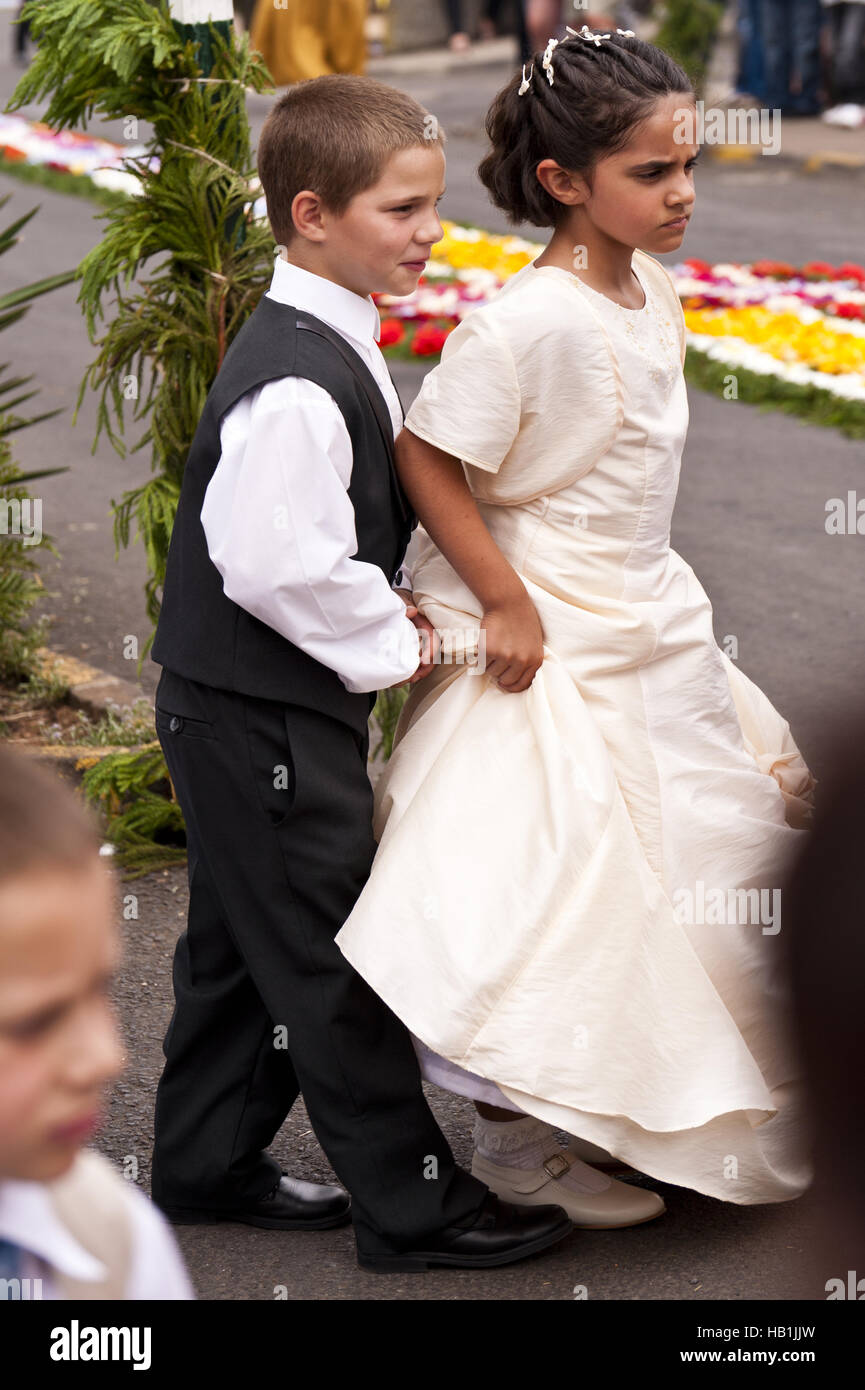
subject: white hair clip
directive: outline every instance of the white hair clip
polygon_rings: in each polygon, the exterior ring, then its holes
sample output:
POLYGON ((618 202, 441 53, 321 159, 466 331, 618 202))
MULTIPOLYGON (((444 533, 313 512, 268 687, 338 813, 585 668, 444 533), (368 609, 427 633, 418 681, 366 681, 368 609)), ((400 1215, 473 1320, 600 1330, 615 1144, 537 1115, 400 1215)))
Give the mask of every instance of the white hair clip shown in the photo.
MULTIPOLYGON (((596 47, 600 46, 601 42, 611 37, 610 33, 594 33, 584 24, 579 32, 566 25, 565 27, 568 34, 594 43, 596 47)), ((542 66, 546 72, 550 86, 554 82, 552 62, 553 51, 559 40, 553 37, 549 39, 542 61, 542 66)), ((533 62, 527 79, 525 65, 522 65, 522 81, 518 90, 518 95, 522 96, 529 89, 534 67, 533 62)), ((625 37, 636 37, 635 32, 631 30, 624 30, 617 28, 616 33, 625 37)))
POLYGON ((553 78, 552 57, 553 51, 559 40, 553 37, 549 39, 542 61, 542 66, 546 71, 549 83, 553 85, 553 78))
MULTIPOLYGON (((589 42, 594 42, 596 47, 600 46, 601 42, 611 37, 610 33, 594 33, 584 24, 579 32, 569 26, 565 26, 568 33, 575 37, 579 37, 589 42)), ((632 37, 636 36, 634 31, 618 29, 617 27, 616 33, 622 36, 632 37)))

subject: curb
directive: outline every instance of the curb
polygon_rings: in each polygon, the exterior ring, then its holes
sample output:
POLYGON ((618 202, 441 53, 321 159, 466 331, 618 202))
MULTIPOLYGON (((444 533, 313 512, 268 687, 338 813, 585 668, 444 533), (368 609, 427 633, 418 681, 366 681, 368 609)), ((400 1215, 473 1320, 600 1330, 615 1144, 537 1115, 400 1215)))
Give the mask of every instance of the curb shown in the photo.
POLYGON ((69 688, 69 703, 96 718, 108 714, 110 704, 130 707, 136 700, 147 699, 152 706, 152 701, 140 685, 117 677, 110 673, 47 647, 38 648, 36 655, 42 660, 45 675, 54 674, 67 681, 69 688))
POLYGON ((865 156, 841 151, 817 151, 812 153, 763 155, 759 146, 722 144, 715 146, 703 146, 705 156, 719 163, 751 164, 771 158, 773 166, 784 168, 796 168, 805 173, 818 173, 825 167, 838 167, 856 171, 865 170, 865 156))
MULTIPOLYGON (((36 652, 45 676, 54 675, 66 681, 69 687, 68 703, 96 719, 108 714, 111 706, 130 707, 138 700, 147 699, 152 707, 152 701, 140 685, 117 677, 108 672, 48 647, 41 647, 36 652)), ((137 751, 146 745, 76 745, 35 742, 10 738, 2 741, 35 759, 48 763, 65 779, 78 786, 83 772, 109 754, 137 751)))

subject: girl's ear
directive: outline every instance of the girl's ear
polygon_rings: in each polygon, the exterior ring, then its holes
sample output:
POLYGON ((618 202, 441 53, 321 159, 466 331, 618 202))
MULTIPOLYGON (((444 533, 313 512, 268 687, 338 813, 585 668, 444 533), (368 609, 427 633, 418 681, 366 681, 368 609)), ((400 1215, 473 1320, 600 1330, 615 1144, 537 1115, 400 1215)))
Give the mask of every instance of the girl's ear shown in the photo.
POLYGON ((579 175, 571 174, 550 157, 538 162, 535 170, 536 176, 546 191, 558 201, 567 205, 575 205, 585 200, 587 190, 584 182, 579 175))

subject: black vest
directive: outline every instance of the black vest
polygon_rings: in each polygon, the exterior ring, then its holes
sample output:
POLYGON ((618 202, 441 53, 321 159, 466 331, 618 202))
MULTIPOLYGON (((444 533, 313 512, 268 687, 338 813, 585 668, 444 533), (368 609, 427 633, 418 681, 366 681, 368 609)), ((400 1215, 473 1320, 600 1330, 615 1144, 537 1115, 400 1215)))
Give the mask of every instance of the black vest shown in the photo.
POLYGON ((209 392, 187 460, 169 549, 160 615, 151 652, 152 659, 177 674, 218 688, 315 708, 364 732, 378 692, 350 693, 334 671, 225 596, 221 575, 209 555, 200 515, 206 490, 222 453, 219 433, 222 417, 243 395, 273 379, 294 375, 317 383, 332 395, 344 418, 354 451, 349 495, 355 513, 357 549, 353 558, 379 566, 390 585, 395 580, 416 520, 395 472, 392 422, 385 398, 365 362, 341 335, 312 315, 264 295, 231 343, 209 392))

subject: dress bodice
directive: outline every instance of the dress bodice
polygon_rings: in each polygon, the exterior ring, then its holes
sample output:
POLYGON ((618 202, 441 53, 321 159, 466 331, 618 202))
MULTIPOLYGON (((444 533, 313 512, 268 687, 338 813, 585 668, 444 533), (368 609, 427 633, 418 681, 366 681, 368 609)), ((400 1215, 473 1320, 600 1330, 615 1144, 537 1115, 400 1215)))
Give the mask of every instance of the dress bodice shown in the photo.
MULTIPOLYGON (((469 486, 477 500, 513 507, 554 493, 588 473, 615 441, 626 417, 625 382, 608 308, 623 317, 628 313, 583 285, 576 275, 557 266, 528 264, 510 278, 489 302, 470 311, 445 341, 440 362, 427 375, 404 423, 412 433, 462 460, 469 486)), ((677 292, 665 268, 652 257, 635 250, 634 262, 647 293, 646 330, 665 333, 670 357, 650 361, 651 370, 670 376, 677 339, 679 365, 684 361, 685 325, 677 292)), ((646 358, 637 358, 637 377, 646 377, 646 358)))
POLYGON ((634 590, 660 595, 662 577, 671 565, 670 530, 689 418, 687 392, 681 363, 680 344, 670 306, 648 276, 641 280, 646 300, 641 310, 628 309, 579 281, 580 287, 604 325, 620 375, 623 400, 622 422, 611 445, 590 471, 551 499, 546 514, 546 526, 555 527, 561 515, 582 508, 582 530, 593 534, 579 537, 583 550, 606 548, 610 581, 618 570, 622 579, 622 596, 631 596, 634 590))
MULTIPOLYGON (((476 396, 483 402, 482 382, 498 359, 497 392, 503 409, 511 389, 504 368, 503 338, 509 347, 520 389, 517 428, 508 448, 506 433, 494 436, 483 422, 475 433, 459 387, 460 346, 445 370, 434 369, 427 398, 408 412, 407 427, 447 449, 448 430, 463 425, 452 452, 462 451, 467 480, 493 538, 515 569, 542 587, 567 599, 608 598, 619 600, 647 594, 671 598, 688 590, 681 576, 669 589, 673 570, 684 563, 669 550, 670 528, 688 422, 687 395, 682 368, 684 345, 680 304, 666 272, 653 258, 635 252, 635 269, 646 300, 641 310, 626 309, 561 267, 527 265, 504 287, 501 304, 475 354, 473 340, 465 337, 466 358, 474 356, 477 371, 470 374, 476 396), (536 332, 535 341, 509 339, 512 323, 507 304, 543 309, 542 325, 533 311, 522 317, 524 336, 536 332), (495 467, 465 464, 465 456, 493 459, 496 448, 502 456, 495 467), (541 396, 540 405, 525 393, 530 381, 541 396), (551 374, 556 391, 545 396, 551 374)), ((450 567, 419 526, 408 552, 416 593, 433 597, 450 567)), ((446 588, 463 593, 460 608, 475 609, 468 590, 451 570, 446 588)), ((485 421, 486 411, 474 407, 474 417, 485 421)), ((476 311, 462 325, 480 318, 476 311)))

